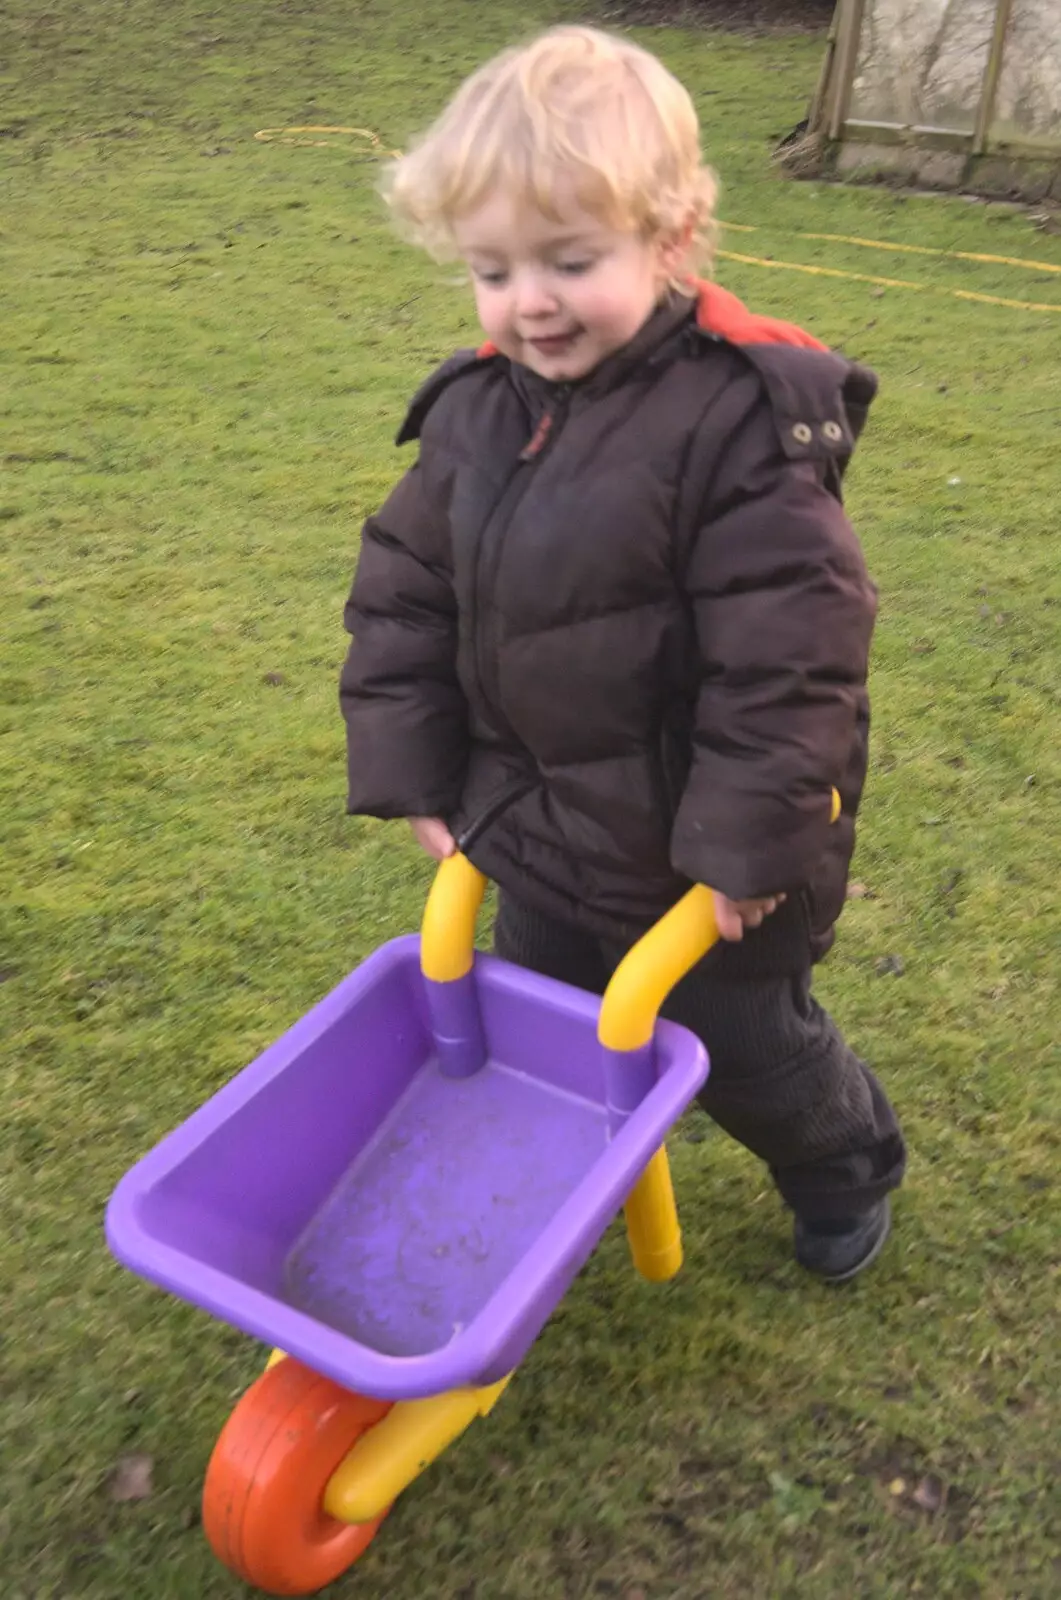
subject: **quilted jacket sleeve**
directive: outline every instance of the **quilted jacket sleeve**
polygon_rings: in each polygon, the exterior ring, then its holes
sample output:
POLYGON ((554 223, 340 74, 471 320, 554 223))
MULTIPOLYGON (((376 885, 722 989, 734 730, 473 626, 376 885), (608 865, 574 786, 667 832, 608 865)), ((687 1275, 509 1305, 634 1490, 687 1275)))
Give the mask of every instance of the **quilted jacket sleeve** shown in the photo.
POLYGON ((739 899, 795 890, 808 883, 827 846, 833 785, 843 794, 861 719, 867 718, 865 682, 877 598, 857 540, 833 486, 838 478, 826 451, 795 456, 785 448, 769 404, 761 393, 736 424, 704 502, 688 555, 684 582, 695 625, 700 673, 688 780, 680 802, 672 839, 673 863, 682 874, 739 899))
POLYGON ((341 675, 340 698, 347 734, 349 811, 385 818, 451 814, 459 800, 467 758, 467 711, 456 673, 457 611, 453 592, 449 535, 443 497, 431 486, 421 460, 400 481, 379 513, 364 524, 359 564, 345 611, 345 625, 353 637, 341 675))

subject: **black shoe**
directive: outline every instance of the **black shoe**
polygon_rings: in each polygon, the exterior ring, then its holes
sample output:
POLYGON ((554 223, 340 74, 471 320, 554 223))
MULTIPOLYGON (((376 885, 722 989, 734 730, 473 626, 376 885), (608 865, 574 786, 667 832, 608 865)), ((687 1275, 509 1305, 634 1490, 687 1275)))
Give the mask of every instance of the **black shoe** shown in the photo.
POLYGON ((877 1259, 889 1235, 891 1219, 890 1202, 885 1198, 869 1210, 842 1218, 818 1221, 795 1217, 794 1238, 796 1260, 807 1270, 827 1283, 840 1284, 850 1280, 877 1259))

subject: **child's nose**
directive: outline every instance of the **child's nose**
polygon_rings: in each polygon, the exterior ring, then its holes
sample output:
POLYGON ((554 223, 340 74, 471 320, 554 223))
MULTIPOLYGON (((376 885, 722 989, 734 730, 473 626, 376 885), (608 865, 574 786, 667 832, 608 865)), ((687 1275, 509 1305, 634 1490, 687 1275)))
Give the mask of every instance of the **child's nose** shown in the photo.
POLYGON ((518 314, 525 317, 547 315, 554 311, 556 306, 556 299, 543 279, 539 274, 531 272, 520 275, 516 284, 516 309, 518 314))

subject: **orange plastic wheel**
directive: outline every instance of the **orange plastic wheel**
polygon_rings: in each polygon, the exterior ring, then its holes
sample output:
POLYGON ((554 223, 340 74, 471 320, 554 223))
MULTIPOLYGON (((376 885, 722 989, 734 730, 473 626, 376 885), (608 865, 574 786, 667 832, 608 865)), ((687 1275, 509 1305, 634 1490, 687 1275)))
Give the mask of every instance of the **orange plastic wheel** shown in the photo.
POLYGON ((361 1434, 381 1420, 391 1405, 352 1394, 289 1357, 267 1370, 243 1395, 221 1433, 208 1466, 203 1493, 203 1526, 215 1555, 245 1582, 277 1596, 309 1595, 331 1582, 361 1556, 384 1519, 352 1526, 327 1516, 323 1508, 324 1493, 331 1476, 361 1434))

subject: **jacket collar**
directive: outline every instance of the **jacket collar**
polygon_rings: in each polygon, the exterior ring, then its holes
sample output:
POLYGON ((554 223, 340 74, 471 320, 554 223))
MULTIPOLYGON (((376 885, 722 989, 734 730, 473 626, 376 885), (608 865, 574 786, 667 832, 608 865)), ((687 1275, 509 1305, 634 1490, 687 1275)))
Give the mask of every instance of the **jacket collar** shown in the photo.
MULTIPOLYGON (((541 377, 526 366, 513 361, 509 363, 511 381, 533 414, 550 408, 560 393, 568 392, 582 400, 596 399, 620 386, 635 370, 666 358, 679 343, 684 329, 693 324, 696 302, 687 296, 671 293, 653 312, 629 342, 614 352, 584 377, 569 383, 558 383, 541 377)), ((494 354, 494 347, 488 346, 480 350, 480 354, 494 354)))
MULTIPOLYGON (((696 281, 694 296, 672 292, 657 308, 631 341, 571 388, 579 395, 590 398, 615 387, 640 366, 650 367, 674 357, 688 343, 722 341, 743 348, 759 369, 782 414, 795 405, 786 376, 794 350, 825 351, 827 347, 793 324, 751 313, 734 295, 711 282, 696 281)), ((475 350, 461 350, 433 373, 414 398, 396 441, 399 445, 419 437, 424 419, 442 391, 455 379, 487 361, 502 364, 535 421, 554 408, 562 387, 539 378, 529 369, 506 359, 488 342, 475 350)), ((850 400, 863 418, 876 390, 876 379, 867 371, 858 368, 851 380, 857 387, 850 400)), ((793 410, 792 422, 806 420, 793 410)))
MULTIPOLYGON (((701 334, 742 346, 774 344, 822 350, 828 347, 795 325, 750 312, 736 296, 714 283, 696 280, 694 297, 671 290, 631 340, 584 377, 570 384, 543 379, 521 363, 509 362, 511 380, 533 415, 550 408, 560 392, 572 391, 583 399, 595 399, 621 385, 635 369, 671 358, 690 328, 695 326, 701 334)), ((496 346, 485 344, 477 353, 482 357, 497 356, 496 346)))

